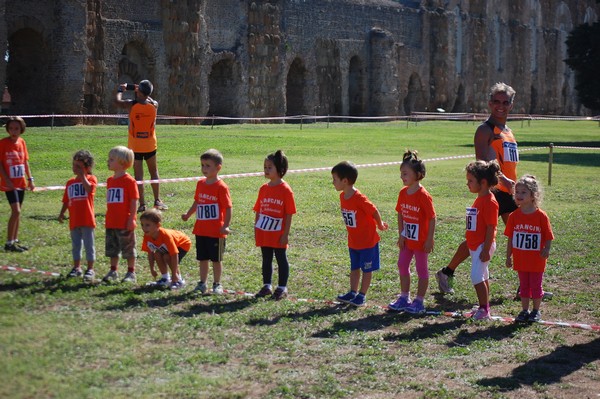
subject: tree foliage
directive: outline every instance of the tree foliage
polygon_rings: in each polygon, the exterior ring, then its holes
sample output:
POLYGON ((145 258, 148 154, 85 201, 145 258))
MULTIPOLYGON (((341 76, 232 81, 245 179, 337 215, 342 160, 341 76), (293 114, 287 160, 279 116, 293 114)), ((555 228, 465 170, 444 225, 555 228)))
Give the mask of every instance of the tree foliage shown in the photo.
POLYGON ((575 86, 581 104, 590 109, 596 114, 600 112, 600 80, 598 77, 600 62, 600 21, 590 25, 586 24, 580 25, 573 29, 569 35, 566 42, 568 47, 567 50, 568 58, 564 61, 575 71, 575 86))

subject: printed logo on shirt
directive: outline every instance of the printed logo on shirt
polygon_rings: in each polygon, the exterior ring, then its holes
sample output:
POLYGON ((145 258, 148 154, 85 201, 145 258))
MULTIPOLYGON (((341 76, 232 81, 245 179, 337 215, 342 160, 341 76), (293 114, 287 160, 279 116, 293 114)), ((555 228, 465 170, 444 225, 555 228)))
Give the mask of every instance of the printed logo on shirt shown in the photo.
POLYGON ((25 176, 25 168, 23 164, 18 164, 16 165, 11 165, 9 168, 9 178, 13 179, 22 178, 25 176))
POLYGON ((512 242, 513 248, 516 248, 520 250, 531 251, 537 251, 541 250, 541 233, 536 233, 514 232, 512 242))
POLYGON ((267 231, 282 231, 283 219, 281 218, 276 218, 268 216, 263 214, 259 214, 259 217, 256 223, 255 227, 260 230, 267 231))
POLYGON ((107 202, 108 204, 115 203, 124 203, 124 190, 121 186, 116 188, 109 188, 107 191, 107 202))
POLYGON ((82 183, 74 183, 68 187, 68 198, 72 200, 74 199, 78 199, 87 198, 87 192, 86 192, 82 183))
POLYGON ((196 217, 197 220, 215 220, 219 219, 220 212, 219 211, 219 205, 216 203, 212 204, 197 204, 196 217))
POLYGON ((137 138, 144 139, 149 137, 149 132, 137 132, 136 135, 137 138))
POLYGON ((401 235, 406 238, 410 240, 418 241, 419 233, 419 224, 411 223, 404 222, 403 230, 402 231, 401 235))
POLYGON ((353 228, 357 228, 356 213, 355 211, 350 211, 342 210, 342 216, 344 220, 345 225, 348 227, 353 228))
POLYGON ((467 207, 466 210, 466 230, 469 231, 476 231, 477 227, 477 208, 471 207, 467 207))
POLYGON ((519 162, 519 157, 517 144, 518 143, 505 141, 503 144, 504 158, 504 162, 515 162, 515 163, 519 162))

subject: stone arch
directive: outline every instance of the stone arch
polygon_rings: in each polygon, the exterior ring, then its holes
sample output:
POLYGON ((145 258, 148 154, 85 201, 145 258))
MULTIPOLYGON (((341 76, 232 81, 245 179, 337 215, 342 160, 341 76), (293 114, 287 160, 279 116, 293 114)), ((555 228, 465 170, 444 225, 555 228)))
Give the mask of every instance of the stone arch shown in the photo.
POLYGON ((348 81, 349 116, 363 116, 367 115, 366 95, 367 91, 365 85, 365 69, 362 61, 359 56, 354 56, 350 59, 348 81))
POLYGON ((41 114, 47 114, 52 112, 51 105, 52 91, 50 74, 51 60, 51 53, 40 32, 30 28, 22 28, 11 34, 8 39, 8 59, 6 79, 12 102, 11 106, 13 114, 26 114, 30 113, 41 114))
POLYGON ((236 117, 238 112, 238 99, 241 92, 241 86, 239 68, 233 58, 224 58, 213 64, 208 80, 209 86, 209 105, 208 116, 217 116, 236 117))
POLYGON ((406 115, 410 115, 413 111, 425 111, 427 106, 426 94, 422 84, 421 79, 418 74, 414 73, 410 76, 407 91, 407 95, 404 100, 404 110, 406 115))
MULTIPOLYGON (((156 96, 157 87, 155 73, 155 60, 145 43, 137 40, 131 41, 125 44, 122 50, 118 66, 118 83, 138 83, 142 80, 147 79, 151 81, 154 85, 154 89, 153 96, 156 96)), ((133 98, 133 94, 125 93, 124 98, 128 97, 133 98)))
POLYGON ((286 81, 286 108, 285 115, 290 116, 307 114, 304 100, 305 94, 304 90, 306 86, 306 69, 303 62, 300 58, 295 58, 289 68, 286 81))

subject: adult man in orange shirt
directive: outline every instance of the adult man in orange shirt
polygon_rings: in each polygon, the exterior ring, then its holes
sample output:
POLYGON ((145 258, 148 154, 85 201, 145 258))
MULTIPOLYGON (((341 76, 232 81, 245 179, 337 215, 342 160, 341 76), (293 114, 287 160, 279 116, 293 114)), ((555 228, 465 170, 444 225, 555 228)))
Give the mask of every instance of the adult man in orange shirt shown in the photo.
MULTIPOLYGON (((149 97, 153 90, 153 84, 148 80, 142 80, 138 85, 124 84, 119 85, 115 94, 114 102, 117 107, 128 110, 129 114, 129 124, 128 147, 134 151, 134 176, 137 182, 143 181, 143 161, 145 160, 150 174, 151 180, 159 180, 156 155, 157 149, 157 141, 155 130, 158 102, 149 97), (122 93, 126 90, 134 90, 135 94, 135 99, 131 100, 122 100, 122 93)), ((159 183, 151 183, 154 199, 154 207, 160 210, 165 210, 169 208, 161 201, 159 194, 159 183)), ((140 197, 137 212, 142 212, 146 210, 144 194, 143 183, 138 183, 138 189, 140 197)))

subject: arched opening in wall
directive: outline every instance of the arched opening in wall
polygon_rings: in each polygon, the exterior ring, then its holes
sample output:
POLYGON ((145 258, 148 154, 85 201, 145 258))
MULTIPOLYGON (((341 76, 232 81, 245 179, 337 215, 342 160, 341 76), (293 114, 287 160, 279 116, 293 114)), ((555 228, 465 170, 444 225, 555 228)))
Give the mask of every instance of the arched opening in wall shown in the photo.
POLYGON ((355 56, 350 59, 349 72, 348 97, 349 105, 349 116, 365 116, 367 113, 366 101, 364 68, 359 56, 355 56))
POLYGON ((466 112, 466 106, 465 91, 464 87, 461 83, 458 88, 456 98, 452 112, 466 112))
MULTIPOLYGON (((125 44, 123 48, 118 67, 118 83, 129 83, 136 84, 145 79, 150 80, 154 86, 153 97, 157 97, 157 87, 155 79, 155 63, 149 51, 143 43, 136 41, 125 44)), ((125 92, 122 99, 135 99, 134 92, 125 92)))
POLYGON ((420 79, 418 75, 415 73, 410 76, 406 97, 404 99, 404 107, 405 115, 409 115, 413 112, 427 111, 427 103, 424 90, 420 79))
POLYGON ((299 58, 295 58, 290 66, 287 76, 286 85, 286 116, 292 116, 306 114, 304 99, 304 89, 306 85, 306 69, 301 59, 299 58))
POLYGON ((531 114, 535 114, 537 109, 538 103, 538 93, 537 89, 533 86, 531 86, 530 103, 530 107, 528 112, 531 114))
MULTIPOLYGON (((51 99, 50 64, 50 54, 40 33, 30 28, 25 28, 17 31, 8 38, 6 85, 11 96, 11 114, 49 114, 53 112, 51 99)), ((46 122, 36 118, 27 121, 28 125, 44 124, 46 122)))
MULTIPOLYGON (((224 59, 213 65, 209 78, 209 108, 207 116, 218 116, 233 117, 237 116, 237 108, 236 104, 238 96, 238 92, 239 80, 236 73, 236 65, 232 59, 224 59)), ((218 123, 230 123, 232 122, 222 121, 218 123)))

